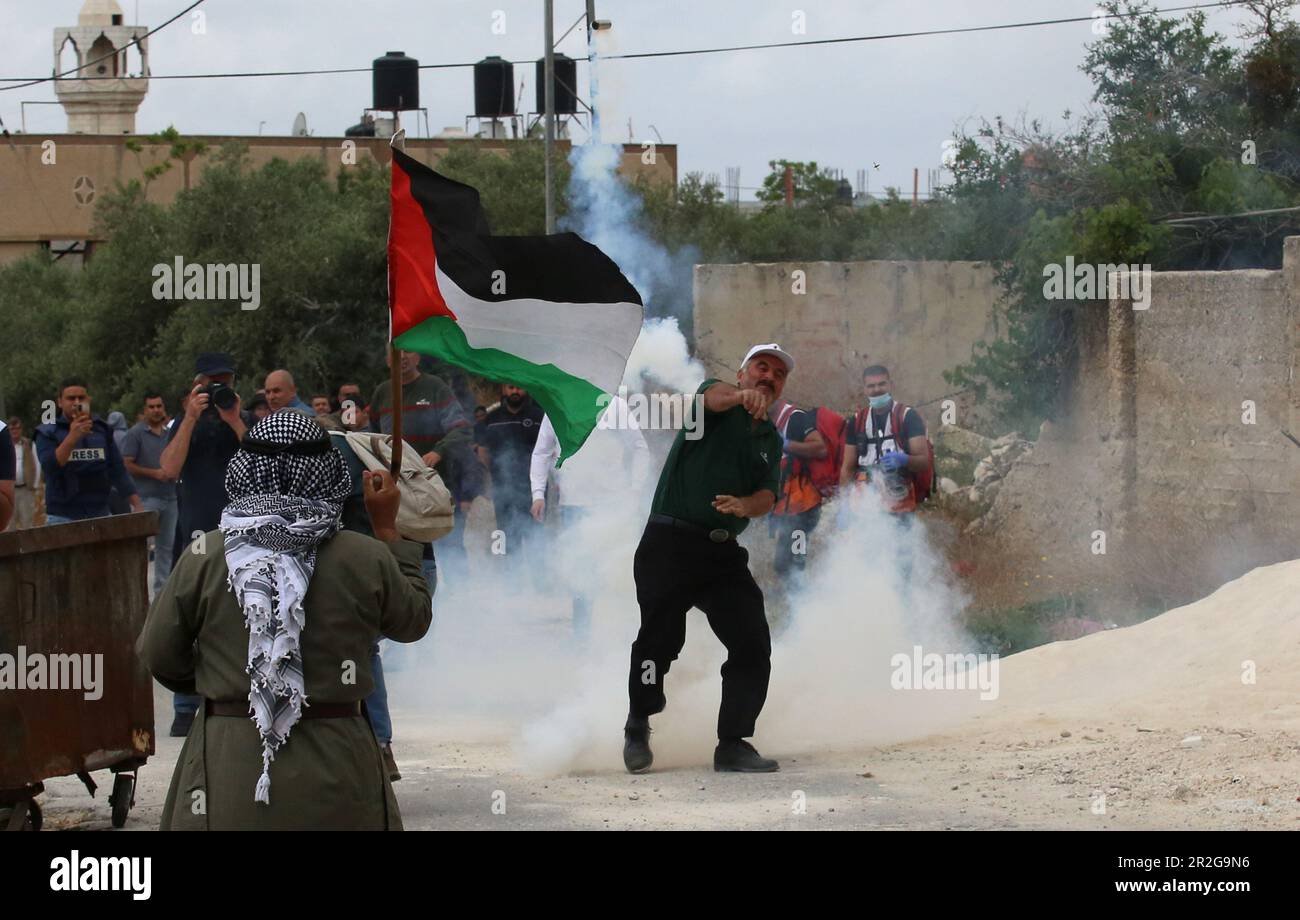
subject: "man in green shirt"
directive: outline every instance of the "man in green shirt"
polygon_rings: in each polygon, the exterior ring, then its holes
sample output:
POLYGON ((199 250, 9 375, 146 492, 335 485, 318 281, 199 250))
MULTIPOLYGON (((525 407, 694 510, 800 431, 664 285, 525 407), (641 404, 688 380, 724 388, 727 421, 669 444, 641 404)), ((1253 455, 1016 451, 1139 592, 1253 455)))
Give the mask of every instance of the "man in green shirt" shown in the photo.
POLYGON ((686 614, 693 606, 702 610, 729 655, 721 670, 723 685, 714 763, 715 771, 770 772, 780 769, 776 761, 762 757, 745 739, 752 736, 767 694, 771 647, 763 596, 747 566, 748 552, 735 541, 751 519, 768 513, 775 504, 783 440, 767 417, 769 406, 781 393, 795 360, 775 343, 753 346, 742 363, 735 386, 710 378, 698 388, 704 411, 699 430, 679 432, 661 473, 645 531, 634 558, 634 574, 642 626, 632 647, 629 680, 629 714, 625 727, 624 764, 631 773, 648 769, 654 759, 648 743, 649 717, 665 709, 664 678, 684 645, 686 614))
MULTIPOLYGON (((451 388, 441 378, 420 372, 421 354, 409 351, 399 351, 403 406, 402 411, 403 439, 420 453, 425 463, 436 469, 451 493, 454 501, 454 529, 439 545, 439 557, 446 576, 446 567, 450 562, 453 578, 468 578, 464 543, 466 519, 474 498, 484 492, 484 469, 470 451, 472 428, 451 388)), ((391 435, 393 422, 391 381, 385 381, 375 389, 369 405, 370 430, 391 435)), ((431 545, 426 551, 425 571, 432 579, 435 567, 431 545)))

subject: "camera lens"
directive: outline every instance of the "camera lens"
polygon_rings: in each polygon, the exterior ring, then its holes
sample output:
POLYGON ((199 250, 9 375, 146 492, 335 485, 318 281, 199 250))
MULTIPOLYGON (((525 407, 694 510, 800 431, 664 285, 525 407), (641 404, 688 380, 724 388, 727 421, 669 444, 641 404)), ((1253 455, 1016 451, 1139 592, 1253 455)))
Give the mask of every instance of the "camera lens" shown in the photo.
POLYGON ((213 389, 212 397, 212 401, 219 409, 228 410, 234 407, 237 402, 237 396, 233 390, 229 387, 223 385, 213 389))

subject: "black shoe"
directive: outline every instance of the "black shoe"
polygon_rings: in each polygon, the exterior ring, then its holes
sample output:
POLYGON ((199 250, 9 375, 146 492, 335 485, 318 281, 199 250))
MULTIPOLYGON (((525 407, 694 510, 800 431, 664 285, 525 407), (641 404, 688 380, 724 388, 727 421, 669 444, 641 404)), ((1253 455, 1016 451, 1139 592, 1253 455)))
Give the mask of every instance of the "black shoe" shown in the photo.
POLYGON ((638 719, 630 717, 625 726, 625 743, 623 756, 626 769, 632 773, 644 772, 653 764, 653 754, 649 746, 648 737, 650 731, 647 718, 638 719))
POLYGON ((195 717, 195 713, 178 713, 174 714, 174 719, 169 732, 171 737, 186 737, 193 723, 195 717))
POLYGON ((779 762, 761 756, 752 745, 742 739, 727 741, 720 741, 714 753, 714 772, 733 772, 758 773, 775 772, 779 770, 779 762))

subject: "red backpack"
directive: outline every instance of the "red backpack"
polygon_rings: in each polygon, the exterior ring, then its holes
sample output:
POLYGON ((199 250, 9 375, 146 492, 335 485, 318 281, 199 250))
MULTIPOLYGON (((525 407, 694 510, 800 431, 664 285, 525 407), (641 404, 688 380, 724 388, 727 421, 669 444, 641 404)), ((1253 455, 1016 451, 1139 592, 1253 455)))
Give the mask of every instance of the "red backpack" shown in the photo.
MULTIPOLYGON (((935 453, 933 443, 927 434, 926 439, 929 464, 927 472, 914 474, 911 479, 913 485, 915 502, 919 504, 931 497, 934 491, 935 477, 935 453)), ((896 400, 892 402, 890 429, 892 433, 888 439, 894 441, 894 448, 906 452, 906 445, 902 444, 897 435, 901 431, 903 419, 911 407, 903 405, 896 400)), ((864 407, 856 413, 854 426, 857 431, 871 432, 870 407, 864 407)))
MULTIPOLYGON (((814 412, 816 430, 821 434, 828 447, 827 457, 818 459, 807 459, 784 455, 781 462, 782 493, 778 498, 774 513, 791 514, 809 510, 834 493, 838 486, 839 476, 846 444, 847 426, 845 418, 838 413, 819 406, 814 412)), ((791 415, 798 408, 787 403, 778 413, 774 424, 782 433, 791 415)))

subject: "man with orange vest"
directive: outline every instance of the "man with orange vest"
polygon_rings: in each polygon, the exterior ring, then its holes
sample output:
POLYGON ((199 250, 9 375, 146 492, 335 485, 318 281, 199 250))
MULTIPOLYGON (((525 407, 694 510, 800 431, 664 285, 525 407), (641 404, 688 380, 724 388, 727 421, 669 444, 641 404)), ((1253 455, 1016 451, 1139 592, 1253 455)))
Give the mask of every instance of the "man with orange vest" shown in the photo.
POLYGON ((783 440, 782 489, 769 520, 769 531, 775 538, 774 571, 780 576, 787 576, 792 566, 803 570, 806 560, 807 543, 820 518, 822 496, 811 477, 805 474, 808 461, 825 460, 830 456, 830 450, 824 437, 817 427, 817 412, 800 409, 785 400, 775 400, 769 411, 769 417, 783 440))
MULTIPOLYGON (((863 376, 864 390, 870 405, 858 411, 849 425, 840 476, 841 486, 853 481, 867 481, 874 475, 882 475, 887 508, 894 515, 907 515, 915 511, 919 502, 928 497, 933 479, 932 453, 924 421, 917 410, 896 402, 892 396, 892 383, 888 369, 879 364, 865 368, 863 376)), ((911 517, 900 517, 900 522, 910 523, 911 517)))

